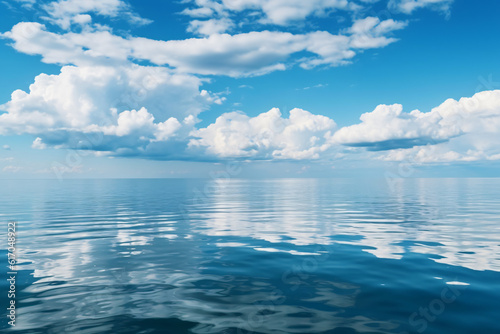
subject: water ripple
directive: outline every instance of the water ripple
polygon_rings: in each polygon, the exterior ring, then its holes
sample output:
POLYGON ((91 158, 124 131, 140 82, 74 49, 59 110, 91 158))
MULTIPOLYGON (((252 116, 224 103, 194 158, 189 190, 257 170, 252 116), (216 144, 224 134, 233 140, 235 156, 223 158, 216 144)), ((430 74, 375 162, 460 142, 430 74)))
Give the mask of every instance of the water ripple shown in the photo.
MULTIPOLYGON (((500 332, 495 320, 500 308, 500 181, 483 179, 399 180, 389 187, 385 181, 321 180, 130 180, 0 181, 0 203, 2 220, 18 220, 18 257, 18 333, 381 333, 419 333, 425 325, 425 333, 500 332), (428 318, 419 313, 421 309, 435 310, 428 318), (200 197, 199 189, 211 189, 200 197)), ((1 238, 0 248, 5 254, 6 238, 1 238)))

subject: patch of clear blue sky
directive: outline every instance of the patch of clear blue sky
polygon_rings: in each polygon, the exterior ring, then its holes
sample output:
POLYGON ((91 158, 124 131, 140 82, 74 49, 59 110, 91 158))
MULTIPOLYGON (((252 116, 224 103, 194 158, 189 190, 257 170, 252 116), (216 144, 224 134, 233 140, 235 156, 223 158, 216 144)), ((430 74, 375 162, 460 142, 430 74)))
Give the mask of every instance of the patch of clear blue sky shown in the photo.
MULTIPOLYGON (((283 72, 279 71, 261 77, 241 78, 213 77, 211 82, 202 88, 216 92, 230 90, 227 102, 220 106, 215 105, 209 110, 201 114, 202 126, 209 124, 223 112, 241 110, 253 116, 277 106, 286 115, 290 109, 297 107, 331 117, 341 126, 355 123, 361 114, 372 110, 379 104, 402 103, 406 111, 417 109, 426 112, 448 99, 471 96, 479 90, 500 89, 500 45, 498 37, 500 32, 500 2, 492 0, 455 0, 448 19, 441 13, 425 9, 418 10, 412 15, 407 15, 387 12, 381 3, 366 14, 378 16, 383 19, 409 20, 408 28, 394 32, 399 41, 384 48, 359 53, 350 65, 332 68, 307 70, 295 67, 283 72)), ((185 6, 176 1, 143 1, 135 0, 130 3, 140 16, 154 20, 152 24, 141 27, 133 27, 121 20, 112 20, 113 32, 163 40, 192 38, 185 30, 189 18, 178 14, 185 6)), ((43 73, 54 74, 59 73, 60 66, 41 63, 41 57, 20 54, 7 45, 8 41, 0 39, 0 104, 7 102, 15 89, 27 90, 37 74, 43 73)), ((9 144, 13 149, 0 155, 19 156, 28 155, 43 165, 55 160, 64 160, 66 153, 53 150, 35 151, 30 148, 33 137, 24 135, 1 137, 0 145, 9 144)), ((10 11, 4 3, 0 3, 0 31, 4 32, 20 21, 41 21, 37 13, 27 10, 10 11)), ((295 33, 316 29, 335 32, 351 25, 350 17, 344 21, 337 15, 324 19, 318 19, 296 29, 295 33)), ((494 173, 498 168, 473 164, 453 167, 456 174, 473 175, 492 169, 487 174, 494 173)), ((158 162, 130 161, 130 170, 135 172, 146 166, 161 176, 166 173, 158 162)), ((104 167, 103 176, 115 173, 118 162, 105 162, 101 159, 86 157, 87 164, 104 167)), ((429 167, 428 175, 439 174, 439 169, 429 167)), ((180 171, 193 163, 180 163, 176 168, 180 171)), ((49 26, 49 30, 58 31, 57 27, 49 26)))

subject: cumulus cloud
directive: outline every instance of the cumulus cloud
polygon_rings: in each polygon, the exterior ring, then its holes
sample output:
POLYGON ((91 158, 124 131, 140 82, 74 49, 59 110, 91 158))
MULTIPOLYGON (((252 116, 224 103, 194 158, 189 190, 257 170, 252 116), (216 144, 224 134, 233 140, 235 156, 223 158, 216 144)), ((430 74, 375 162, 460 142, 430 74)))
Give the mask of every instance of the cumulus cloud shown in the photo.
POLYGON ((336 125, 334 121, 327 117, 319 115, 315 115, 301 109, 291 109, 289 118, 283 118, 279 109, 275 108, 254 117, 250 117, 244 114, 235 112, 222 115, 212 124, 205 128, 194 131, 190 134, 197 139, 191 139, 189 145, 191 149, 200 148, 206 149, 207 153, 220 158, 284 159, 318 159, 321 153, 326 151, 329 147, 328 141, 336 125))
POLYGON ((191 115, 180 122, 175 118, 170 118, 163 122, 155 122, 155 118, 144 108, 139 110, 124 111, 117 116, 117 120, 112 125, 89 125, 83 128, 54 128, 49 131, 40 131, 40 136, 35 139, 32 145, 33 149, 45 149, 49 147, 96 151, 109 156, 123 156, 162 160, 185 160, 212 161, 230 159, 285 160, 309 160, 318 159, 332 146, 329 142, 336 125, 334 121, 327 117, 313 114, 300 109, 292 109, 288 118, 283 117, 280 111, 276 108, 254 117, 250 117, 240 112, 224 113, 212 124, 205 128, 195 129, 195 121, 191 115))
POLYGON ((166 140, 174 135, 177 130, 181 127, 181 123, 176 118, 172 117, 163 122, 155 123, 155 118, 152 114, 148 112, 146 108, 142 108, 139 110, 126 110, 119 114, 117 120, 116 125, 104 126, 94 126, 90 128, 95 132, 100 131, 105 135, 111 135, 120 137, 129 136, 136 133, 138 138, 148 138, 161 141, 166 140))
POLYGON ((404 148, 449 140, 451 137, 461 135, 461 129, 451 126, 447 126, 446 122, 438 112, 422 113, 417 110, 407 113, 403 113, 403 106, 398 104, 393 105, 380 105, 372 112, 363 114, 360 119, 362 123, 342 128, 334 135, 333 140, 338 143, 348 146, 361 147, 365 147, 374 150, 388 150, 398 148, 404 148))
POLYGON ((79 33, 58 34, 47 31, 44 25, 32 22, 25 22, 15 25, 10 32, 3 33, 3 37, 13 40, 13 47, 22 53, 41 55, 44 63, 71 64, 82 66, 123 63, 132 60, 146 60, 158 65, 169 65, 181 72, 205 75, 225 75, 235 77, 261 75, 273 71, 286 69, 289 57, 302 51, 308 53, 312 56, 297 60, 305 69, 321 65, 337 66, 345 63, 355 56, 358 49, 377 48, 383 47, 397 40, 384 36, 404 27, 405 23, 388 20, 380 22, 377 18, 368 18, 363 21, 357 21, 345 35, 339 34, 335 35, 325 31, 318 31, 305 34, 293 34, 285 32, 258 31, 233 35, 225 34, 216 34, 203 38, 163 41, 134 37, 124 38, 102 30, 86 31, 79 33))
POLYGON ((500 90, 479 92, 470 98, 463 98, 458 101, 450 99, 439 106, 426 113, 416 110, 405 114, 401 105, 380 105, 373 112, 362 114, 361 123, 342 128, 333 135, 332 141, 346 146, 361 147, 376 151, 392 151, 380 157, 385 160, 394 160, 398 161, 408 159, 420 162, 496 160, 500 157, 500 90))
POLYGON ((40 148, 44 145, 79 148, 83 140, 90 149, 101 151, 118 150, 124 147, 138 149, 151 142, 169 140, 180 127, 182 122, 188 128, 194 126, 197 120, 197 115, 221 98, 199 88, 203 81, 193 76, 173 73, 168 68, 150 67, 129 64, 115 67, 100 66, 86 67, 64 66, 58 75, 39 74, 31 86, 29 92, 18 90, 13 93, 10 101, 0 107, 4 113, 0 115, 0 135, 28 133, 38 137, 33 144, 33 148, 40 148), (95 141, 88 138, 100 138, 95 141))
POLYGON ((29 92, 18 90, 13 93, 10 101, 0 107, 6 113, 0 114, 0 134, 31 134, 36 136, 31 148, 42 149, 50 147, 80 149, 104 152, 109 155, 130 156, 159 159, 215 159, 236 158, 277 159, 317 159, 329 146, 328 141, 335 126, 334 121, 324 116, 314 115, 301 109, 292 109, 289 118, 283 118, 278 108, 252 118, 240 113, 229 113, 221 115, 214 124, 202 129, 195 129, 198 114, 213 103, 223 103, 225 97, 198 89, 203 81, 193 76, 173 73, 166 68, 150 67, 128 64, 120 67, 98 66, 87 67, 64 66, 58 75, 39 75, 30 87, 29 92))
POLYGON ((102 66, 83 67, 63 66, 59 75, 50 75, 42 74, 36 77, 35 81, 30 87, 29 93, 19 90, 12 93, 11 100, 0 108, 8 113, 0 115, 0 133, 19 132, 35 133, 42 129, 58 128, 81 129, 90 124, 106 123, 118 118, 116 111, 146 108, 158 119, 165 120, 169 117, 183 118, 192 115, 197 115, 207 107, 212 94, 198 90, 203 81, 194 76, 172 73, 169 69, 158 67, 149 67, 130 64, 116 67, 102 66), (30 126, 25 125, 29 122, 30 126))
POLYGON ((117 156, 132 156, 152 159, 175 160, 217 160, 226 159, 295 160, 330 159, 344 147, 346 158, 355 154, 363 156, 363 148, 374 151, 377 159, 394 161, 409 160, 422 163, 459 161, 500 160, 500 90, 480 92, 470 98, 450 99, 427 113, 416 110, 406 113, 401 105, 379 105, 374 111, 361 115, 361 123, 337 129, 333 119, 294 108, 286 118, 276 108, 253 117, 238 112, 226 113, 218 117, 213 124, 197 129, 197 115, 212 103, 222 103, 221 97, 199 89, 201 79, 188 75, 176 74, 165 68, 130 65, 121 67, 83 67, 65 66, 58 75, 39 75, 28 92, 15 90, 10 101, 0 107, 5 112, 0 115, 0 135, 29 133, 35 137, 32 147, 36 149, 51 147, 89 150, 117 156))
POLYGON ((38 137, 33 141, 31 148, 32 147, 34 149, 40 149, 38 150, 46 149, 47 147, 45 143, 43 143, 42 138, 38 137))

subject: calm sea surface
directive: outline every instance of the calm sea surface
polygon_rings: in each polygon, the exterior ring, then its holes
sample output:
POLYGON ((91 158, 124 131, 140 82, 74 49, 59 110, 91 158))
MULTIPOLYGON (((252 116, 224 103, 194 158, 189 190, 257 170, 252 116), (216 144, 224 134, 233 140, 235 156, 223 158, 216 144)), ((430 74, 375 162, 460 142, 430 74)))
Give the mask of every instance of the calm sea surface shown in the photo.
POLYGON ((0 259, 3 263, 0 300, 3 313, 0 331, 18 333, 334 333, 418 333, 439 334, 500 333, 500 179, 402 179, 388 183, 384 180, 315 179, 245 180, 120 180, 0 181, 0 259), (19 259, 16 292, 17 317, 15 330, 8 329, 5 313, 7 305, 7 223, 17 219, 17 255, 19 259))

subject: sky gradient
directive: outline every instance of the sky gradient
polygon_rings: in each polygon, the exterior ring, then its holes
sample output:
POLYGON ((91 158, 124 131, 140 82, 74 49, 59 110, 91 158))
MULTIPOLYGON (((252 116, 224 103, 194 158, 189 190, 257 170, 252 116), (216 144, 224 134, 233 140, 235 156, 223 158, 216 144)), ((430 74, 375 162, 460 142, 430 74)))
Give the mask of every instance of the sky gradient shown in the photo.
POLYGON ((18 1, 0 2, 0 178, 159 177, 206 177, 226 169, 229 162, 241 164, 240 177, 365 177, 500 176, 500 46, 498 42, 500 5, 497 1, 433 0, 313 0, 309 1, 257 0, 130 1, 114 0, 18 1))

